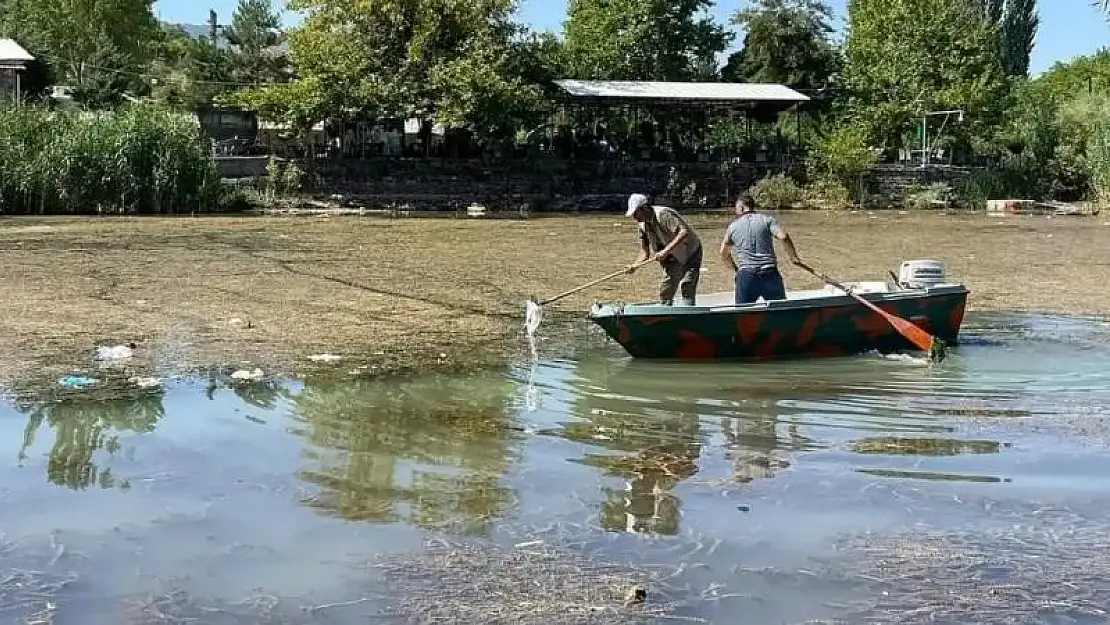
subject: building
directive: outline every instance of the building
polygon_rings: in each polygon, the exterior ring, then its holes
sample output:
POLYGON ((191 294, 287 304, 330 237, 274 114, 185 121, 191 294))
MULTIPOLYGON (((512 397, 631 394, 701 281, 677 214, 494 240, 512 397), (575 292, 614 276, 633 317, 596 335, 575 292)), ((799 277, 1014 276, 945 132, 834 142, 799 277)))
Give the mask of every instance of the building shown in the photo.
POLYGON ((22 91, 21 78, 23 73, 27 68, 27 64, 32 62, 36 59, 16 42, 10 39, 0 39, 0 96, 5 100, 20 104, 22 100, 22 91))

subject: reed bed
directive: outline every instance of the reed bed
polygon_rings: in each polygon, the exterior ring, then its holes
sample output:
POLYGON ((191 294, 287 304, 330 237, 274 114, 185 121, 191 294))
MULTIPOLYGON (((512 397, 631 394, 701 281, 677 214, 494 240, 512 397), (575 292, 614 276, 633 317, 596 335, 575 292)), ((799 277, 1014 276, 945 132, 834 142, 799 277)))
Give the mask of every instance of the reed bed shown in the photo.
POLYGON ((94 114, 52 110, 33 106, 0 109, 0 207, 3 213, 23 215, 124 213, 157 214, 210 210, 216 206, 219 193, 219 176, 199 128, 191 117, 148 105, 132 105, 115 112, 94 114))

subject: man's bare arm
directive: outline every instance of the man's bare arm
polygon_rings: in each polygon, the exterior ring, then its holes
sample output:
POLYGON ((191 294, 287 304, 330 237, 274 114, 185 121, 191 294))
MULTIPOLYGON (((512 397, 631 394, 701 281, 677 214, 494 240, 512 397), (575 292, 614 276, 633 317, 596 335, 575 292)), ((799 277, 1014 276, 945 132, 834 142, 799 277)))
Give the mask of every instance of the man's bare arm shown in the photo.
POLYGON ((656 256, 657 260, 662 260, 672 253, 675 248, 683 242, 688 235, 687 229, 683 227, 680 227, 677 233, 668 244, 668 245, 658 252, 656 256))
POLYGON ((793 241, 788 232, 780 225, 775 227, 773 234, 776 238, 782 242, 792 263, 798 265, 802 264, 793 241))

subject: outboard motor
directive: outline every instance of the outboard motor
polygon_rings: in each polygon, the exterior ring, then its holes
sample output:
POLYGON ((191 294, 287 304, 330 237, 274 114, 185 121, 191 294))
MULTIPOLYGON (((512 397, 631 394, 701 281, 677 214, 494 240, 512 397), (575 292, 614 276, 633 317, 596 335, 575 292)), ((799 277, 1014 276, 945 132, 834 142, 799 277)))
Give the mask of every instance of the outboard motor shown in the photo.
POLYGON ((902 263, 898 277, 898 284, 904 288, 913 289, 924 289, 945 283, 946 277, 946 269, 943 261, 931 260, 909 260, 902 263))

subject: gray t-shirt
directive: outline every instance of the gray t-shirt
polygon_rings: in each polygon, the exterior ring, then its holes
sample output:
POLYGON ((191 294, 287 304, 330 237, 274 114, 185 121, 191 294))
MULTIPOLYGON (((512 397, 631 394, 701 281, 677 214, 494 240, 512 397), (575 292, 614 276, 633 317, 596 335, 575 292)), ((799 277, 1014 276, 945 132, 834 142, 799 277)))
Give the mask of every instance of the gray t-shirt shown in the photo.
POLYGON ((774 246, 774 238, 781 230, 774 217, 759 212, 751 212, 738 217, 727 227, 724 238, 725 243, 733 246, 732 252, 734 260, 739 268, 766 268, 778 266, 774 246))

